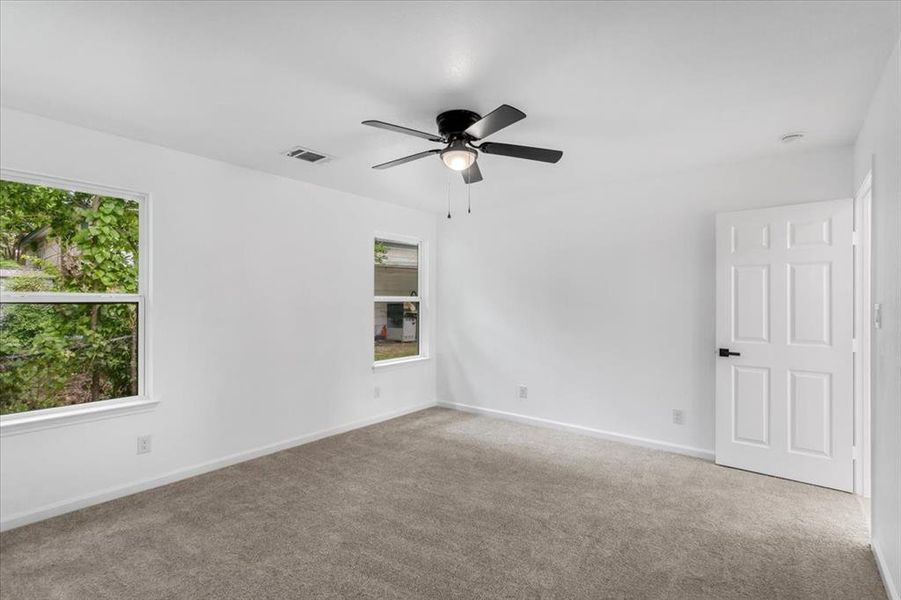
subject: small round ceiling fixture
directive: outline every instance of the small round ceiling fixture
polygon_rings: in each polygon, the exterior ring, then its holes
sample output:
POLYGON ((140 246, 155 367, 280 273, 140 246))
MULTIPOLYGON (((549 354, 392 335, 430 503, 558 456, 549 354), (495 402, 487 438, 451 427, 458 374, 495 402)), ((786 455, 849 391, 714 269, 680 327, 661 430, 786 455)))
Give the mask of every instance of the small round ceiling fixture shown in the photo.
POLYGON ((784 144, 795 143, 801 141, 805 136, 805 132, 790 132, 780 137, 780 141, 784 144))
POLYGON ((467 147, 465 141, 461 140, 455 140, 450 143, 440 154, 443 161, 448 168, 455 171, 463 171, 469 168, 475 162, 477 153, 474 149, 467 147))

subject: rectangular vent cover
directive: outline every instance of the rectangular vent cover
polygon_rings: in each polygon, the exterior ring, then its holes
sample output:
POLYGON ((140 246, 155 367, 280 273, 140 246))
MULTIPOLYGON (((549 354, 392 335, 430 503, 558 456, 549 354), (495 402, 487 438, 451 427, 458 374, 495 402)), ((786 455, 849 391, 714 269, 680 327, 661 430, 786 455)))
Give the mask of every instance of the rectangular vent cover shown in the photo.
POLYGON ((328 161, 331 157, 319 152, 317 152, 301 147, 295 147, 285 153, 286 156, 314 164, 320 164, 328 161))

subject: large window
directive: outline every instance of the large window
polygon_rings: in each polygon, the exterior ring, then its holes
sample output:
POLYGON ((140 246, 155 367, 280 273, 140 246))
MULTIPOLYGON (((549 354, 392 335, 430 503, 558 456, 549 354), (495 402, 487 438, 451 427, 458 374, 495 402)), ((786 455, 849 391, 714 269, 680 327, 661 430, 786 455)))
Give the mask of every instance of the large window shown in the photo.
POLYGON ((142 198, 99 189, 73 188, 61 182, 22 177, 4 172, 0 181, 0 414, 5 415, 143 395, 144 377, 142 344, 144 308, 140 247, 142 198))
POLYGON ((378 364, 424 356, 421 338, 421 325, 423 317, 423 299, 419 289, 422 282, 421 246, 419 242, 376 238, 374 244, 375 295, 374 302, 374 359, 378 364))

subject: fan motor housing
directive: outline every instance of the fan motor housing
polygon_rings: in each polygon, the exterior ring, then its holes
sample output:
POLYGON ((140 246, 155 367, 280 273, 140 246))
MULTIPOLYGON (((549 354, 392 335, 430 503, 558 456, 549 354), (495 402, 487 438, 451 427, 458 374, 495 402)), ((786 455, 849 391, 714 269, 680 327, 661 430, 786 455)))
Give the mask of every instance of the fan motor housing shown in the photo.
POLYGON ((461 110, 455 110, 445 111, 437 116, 436 121, 438 128, 440 134, 447 139, 458 138, 462 137, 464 131, 470 126, 481 119, 480 115, 472 111, 459 109, 461 110))

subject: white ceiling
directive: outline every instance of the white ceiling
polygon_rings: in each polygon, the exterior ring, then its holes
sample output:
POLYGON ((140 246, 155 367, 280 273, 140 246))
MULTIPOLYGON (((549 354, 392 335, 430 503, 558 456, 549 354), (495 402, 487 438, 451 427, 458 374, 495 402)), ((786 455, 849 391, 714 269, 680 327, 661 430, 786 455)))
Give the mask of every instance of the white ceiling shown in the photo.
MULTIPOLYGON (((448 171, 436 156, 386 171, 371 171, 374 164, 433 147, 429 142, 359 125, 363 119, 379 119, 434 132, 434 115, 448 108, 468 108, 484 114, 504 102, 526 111, 528 118, 493 136, 491 140, 563 149, 564 159, 556 166, 490 155, 479 159, 485 181, 472 187, 474 200, 511 203, 522 197, 588 190, 601 179, 622 178, 853 141, 879 76, 899 34, 899 2, 802 2, 498 3, 380 2, 338 3, 3 2, 0 17, 0 102, 5 106, 383 200, 438 211, 444 206, 448 171), (330 164, 313 166, 279 156, 296 144, 335 156, 330 164), (779 135, 796 129, 809 133, 803 144, 779 145, 779 135)), ((454 173, 452 192, 459 198, 465 187, 454 173)))

